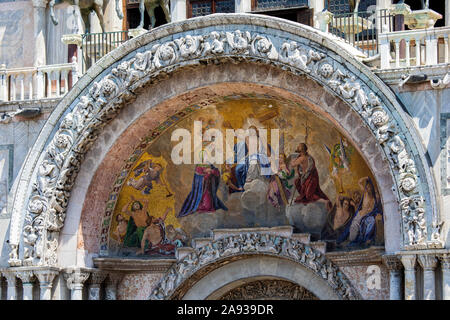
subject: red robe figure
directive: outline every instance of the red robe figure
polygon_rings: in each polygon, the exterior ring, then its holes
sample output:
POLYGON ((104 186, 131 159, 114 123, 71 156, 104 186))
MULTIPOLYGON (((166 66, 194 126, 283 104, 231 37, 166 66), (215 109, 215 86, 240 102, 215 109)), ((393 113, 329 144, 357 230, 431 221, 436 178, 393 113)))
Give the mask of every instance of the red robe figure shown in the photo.
POLYGON ((295 151, 299 154, 297 158, 293 160, 292 165, 297 169, 298 177, 295 181, 295 186, 298 192, 298 195, 294 202, 306 204, 318 201, 325 202, 329 205, 330 203, 329 199, 321 189, 319 183, 319 175, 313 157, 308 154, 306 144, 300 143, 295 151))

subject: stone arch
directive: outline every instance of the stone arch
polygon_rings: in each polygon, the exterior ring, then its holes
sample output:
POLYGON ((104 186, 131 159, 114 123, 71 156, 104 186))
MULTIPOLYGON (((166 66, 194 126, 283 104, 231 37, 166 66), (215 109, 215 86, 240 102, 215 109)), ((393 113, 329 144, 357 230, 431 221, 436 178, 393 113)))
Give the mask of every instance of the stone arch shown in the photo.
POLYGON ((360 299, 359 295, 345 275, 323 254, 309 246, 304 244, 297 240, 275 235, 255 233, 247 233, 234 236, 230 236, 218 239, 194 250, 178 261, 168 270, 150 295, 150 299, 206 299, 222 288, 234 282, 244 279, 265 276, 288 280, 302 287, 311 292, 320 299, 340 299, 349 300, 360 299))
POLYGON ((166 25, 130 41, 103 58, 83 76, 74 88, 63 99, 47 121, 36 143, 30 151, 18 176, 16 186, 11 195, 13 204, 10 232, 11 253, 9 262, 11 266, 24 265, 57 265, 57 253, 59 235, 64 223, 71 192, 85 155, 101 132, 126 104, 134 100, 144 85, 151 85, 175 71, 204 64, 225 63, 235 63, 243 60, 268 65, 308 77, 324 87, 332 94, 337 95, 362 118, 380 145, 389 163, 395 197, 400 202, 404 228, 410 227, 410 218, 414 217, 419 220, 418 233, 410 237, 403 231, 403 248, 416 248, 440 245, 439 234, 431 234, 432 224, 437 218, 434 184, 426 164, 423 147, 411 131, 413 127, 403 113, 402 108, 392 92, 366 68, 333 39, 314 29, 275 18, 242 14, 223 15, 219 14, 166 25))

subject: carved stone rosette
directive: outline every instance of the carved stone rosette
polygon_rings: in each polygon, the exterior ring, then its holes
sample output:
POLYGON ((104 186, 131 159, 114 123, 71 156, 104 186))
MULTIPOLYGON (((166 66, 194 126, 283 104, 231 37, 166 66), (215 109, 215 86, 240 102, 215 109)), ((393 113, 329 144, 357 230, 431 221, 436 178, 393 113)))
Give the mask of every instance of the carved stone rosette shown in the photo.
MULTIPOLYGON (((381 100, 377 93, 343 63, 326 54, 328 50, 318 44, 314 47, 301 42, 297 36, 286 33, 288 41, 276 35, 278 31, 260 27, 260 32, 240 31, 233 25, 218 25, 201 35, 191 35, 186 32, 157 40, 148 44, 139 52, 133 52, 114 64, 110 70, 99 75, 75 101, 70 110, 59 122, 57 131, 45 148, 36 169, 31 193, 28 197, 22 232, 24 246, 22 259, 15 259, 19 254, 18 248, 19 236, 12 237, 11 265, 26 265, 57 266, 57 251, 59 234, 64 224, 67 206, 73 186, 83 158, 105 125, 114 117, 125 104, 135 98, 135 91, 149 82, 156 81, 159 76, 173 72, 182 67, 221 61, 249 61, 270 64, 297 74, 305 74, 336 94, 362 116, 382 147, 391 165, 396 184, 393 186, 402 205, 403 224, 405 231, 404 246, 426 245, 427 236, 422 179, 417 175, 416 164, 400 127, 390 110, 381 100)), ((14 220, 13 230, 20 228, 21 222, 14 220)))
POLYGON ((241 255, 256 254, 263 254, 276 256, 291 259, 310 270, 326 281, 342 299, 359 299, 359 295, 352 287, 349 281, 343 273, 330 261, 322 253, 299 241, 284 237, 273 235, 254 233, 247 233, 234 236, 229 236, 215 241, 196 249, 172 266, 153 291, 149 298, 158 300, 163 299, 168 299, 175 295, 177 288, 187 279, 195 273, 208 265, 227 258, 241 255))

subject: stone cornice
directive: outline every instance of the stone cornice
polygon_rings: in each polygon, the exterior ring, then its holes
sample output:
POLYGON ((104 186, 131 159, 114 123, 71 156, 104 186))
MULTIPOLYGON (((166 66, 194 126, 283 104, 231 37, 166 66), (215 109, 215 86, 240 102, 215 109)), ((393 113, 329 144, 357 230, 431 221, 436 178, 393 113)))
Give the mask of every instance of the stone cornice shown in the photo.
POLYGON ((176 261, 176 259, 136 259, 114 258, 93 258, 94 264, 99 270, 107 272, 107 271, 130 272, 138 272, 161 273, 165 273, 176 261))
POLYGON ((363 265, 380 264, 382 261, 382 256, 385 252, 384 247, 373 247, 361 250, 349 251, 344 251, 328 252, 325 254, 327 258, 331 260, 335 264, 340 267, 347 266, 356 266, 363 265))

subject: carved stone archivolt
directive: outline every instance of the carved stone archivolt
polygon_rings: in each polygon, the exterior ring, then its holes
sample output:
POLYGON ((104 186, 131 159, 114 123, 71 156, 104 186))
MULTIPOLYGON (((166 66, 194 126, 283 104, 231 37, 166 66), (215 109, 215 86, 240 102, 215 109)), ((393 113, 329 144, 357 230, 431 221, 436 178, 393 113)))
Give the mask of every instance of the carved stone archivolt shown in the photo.
POLYGON ((296 300, 319 300, 313 293, 298 285, 285 280, 261 280, 248 283, 231 290, 222 296, 219 300, 296 300))
MULTIPOLYGON (((151 82, 157 81, 158 76, 171 73, 180 68, 201 64, 246 61, 270 64, 297 74, 304 74, 330 90, 347 102, 366 122, 382 147, 390 163, 395 182, 394 188, 401 203, 404 231, 403 243, 406 247, 425 246, 428 240, 424 204, 424 178, 418 176, 415 160, 411 155, 410 143, 406 143, 404 129, 407 125, 399 123, 399 116, 395 118, 378 93, 345 65, 328 54, 329 50, 320 44, 302 40, 294 34, 266 27, 256 27, 251 25, 249 17, 236 15, 235 19, 241 19, 243 24, 249 23, 251 31, 241 31, 237 24, 217 23, 201 32, 185 31, 172 31, 172 35, 147 43, 137 52, 131 52, 122 58, 84 87, 83 94, 73 100, 68 112, 60 118, 55 133, 44 149, 35 167, 29 193, 20 196, 26 201, 25 213, 13 207, 13 214, 10 241, 11 251, 9 262, 11 266, 28 265, 57 266, 57 251, 59 234, 64 224, 68 202, 83 158, 106 124, 113 119, 124 105, 134 99, 136 90, 151 82), (19 243, 23 243, 23 250, 19 250, 19 243)), ((220 16, 203 18, 207 21, 220 21, 220 16)), ((79 89, 85 81, 81 80, 73 90, 79 89)), ((268 20, 272 18, 255 17, 254 19, 268 20)), ((127 45, 118 49, 126 52, 127 45)), ((115 56, 113 51, 108 57, 115 56)), ((434 234, 435 239, 440 238, 434 234)))
POLYGON ((359 299, 358 293, 352 287, 349 281, 343 273, 330 261, 320 252, 296 240, 275 235, 254 233, 246 233, 234 236, 230 236, 211 242, 204 246, 196 249, 172 266, 160 281, 151 294, 150 299, 154 300, 169 299, 174 297, 178 297, 177 290, 182 284, 196 273, 219 261, 241 255, 261 254, 270 255, 293 260, 308 269, 328 283, 338 295, 343 299, 359 299))

